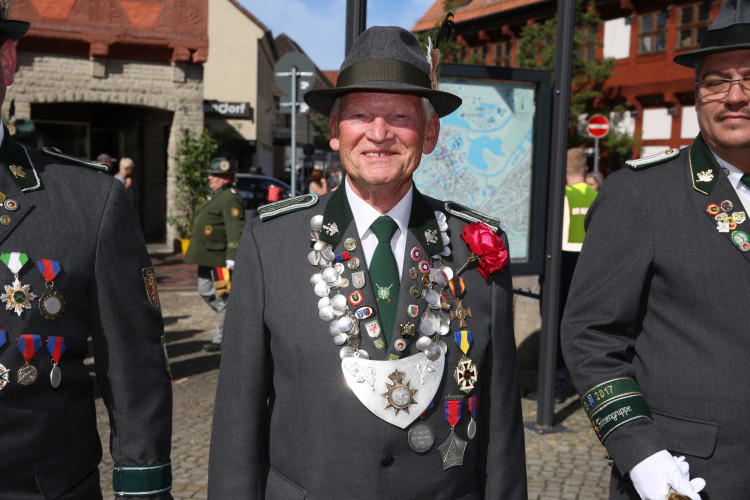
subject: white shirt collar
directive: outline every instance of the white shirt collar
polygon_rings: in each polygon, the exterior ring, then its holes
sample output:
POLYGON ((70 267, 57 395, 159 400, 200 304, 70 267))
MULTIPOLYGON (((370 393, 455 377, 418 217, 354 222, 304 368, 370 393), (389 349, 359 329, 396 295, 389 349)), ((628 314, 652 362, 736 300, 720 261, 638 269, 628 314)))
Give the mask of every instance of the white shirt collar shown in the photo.
MULTIPOLYGON (((346 195, 352 211, 360 240, 364 238, 372 223, 379 217, 383 215, 361 198, 353 191, 347 178, 345 183, 346 195)), ((413 187, 405 195, 390 211, 385 214, 393 219, 397 224, 402 235, 406 234, 410 217, 413 197, 413 187)))
POLYGON ((727 162, 711 150, 712 153, 716 159, 722 169, 727 175, 733 187, 737 188, 743 185, 741 182, 741 177, 745 174, 741 170, 727 162))

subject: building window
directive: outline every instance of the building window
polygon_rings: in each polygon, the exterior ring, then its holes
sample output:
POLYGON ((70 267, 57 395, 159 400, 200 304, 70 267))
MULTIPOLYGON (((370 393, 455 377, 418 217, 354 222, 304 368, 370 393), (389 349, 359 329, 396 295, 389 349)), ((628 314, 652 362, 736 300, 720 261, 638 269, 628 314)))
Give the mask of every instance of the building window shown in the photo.
POLYGON ((661 12, 655 12, 639 16, 639 55, 650 54, 660 52, 664 52, 666 49, 667 19, 668 13, 663 11, 661 12))
POLYGON ((677 48, 678 50, 698 47, 706 30, 710 24, 710 12, 705 2, 681 7, 678 14, 678 23, 677 48))
POLYGON ((504 42, 495 43, 493 49, 494 47, 494 65, 501 67, 511 67, 511 41, 502 41, 504 42))
POLYGON ((596 31, 593 27, 585 28, 583 41, 576 51, 576 56, 583 61, 594 61, 596 58, 596 52, 598 41, 596 31))

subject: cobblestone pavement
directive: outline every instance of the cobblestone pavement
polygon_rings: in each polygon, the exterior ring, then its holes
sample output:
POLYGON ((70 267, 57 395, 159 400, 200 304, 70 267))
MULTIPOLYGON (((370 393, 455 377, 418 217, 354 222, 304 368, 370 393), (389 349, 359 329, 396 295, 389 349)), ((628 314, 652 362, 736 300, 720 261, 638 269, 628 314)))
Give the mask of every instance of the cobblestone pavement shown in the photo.
MULTIPOLYGON (((174 411, 172 449, 173 475, 173 496, 177 499, 187 498, 202 499, 207 498, 207 468, 213 401, 218 377, 219 355, 203 352, 202 345, 210 341, 217 317, 193 291, 174 291, 161 292, 168 346, 173 375, 174 411)), ((605 451, 596 438, 571 388, 570 396, 565 403, 556 406, 556 422, 568 428, 565 433, 539 434, 529 429, 525 429, 529 499, 592 500, 606 498, 608 489, 609 468, 604 458, 605 451)), ((520 297, 516 302, 516 334, 519 346, 519 359, 522 388, 534 388, 536 384, 536 361, 539 327, 538 302, 520 297)), ((105 498, 113 498, 111 486, 112 462, 108 452, 109 426, 105 408, 99 398, 97 405, 99 428, 105 450, 100 470, 105 498)), ((534 422, 536 418, 536 403, 523 398, 524 422, 534 422)))

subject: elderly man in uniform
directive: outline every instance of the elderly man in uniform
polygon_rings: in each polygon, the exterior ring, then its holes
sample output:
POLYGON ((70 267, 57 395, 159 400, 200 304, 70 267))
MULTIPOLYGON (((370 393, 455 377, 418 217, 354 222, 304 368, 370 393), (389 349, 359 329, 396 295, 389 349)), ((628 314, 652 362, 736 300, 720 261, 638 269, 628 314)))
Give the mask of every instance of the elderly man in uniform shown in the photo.
MULTIPOLYGON (((264 207, 243 235, 228 312, 213 425, 209 472, 209 496, 218 499, 241 498, 481 498, 526 499, 526 483, 523 435, 511 306, 512 287, 505 239, 497 221, 456 204, 430 199, 416 190, 411 179, 423 155, 434 150, 440 127, 439 118, 459 108, 461 99, 430 86, 430 65, 413 34, 398 27, 372 27, 358 37, 342 65, 336 88, 306 93, 306 101, 313 109, 330 116, 331 147, 339 152, 347 174, 343 187, 322 197, 310 194, 264 207)), ((432 77, 436 80, 438 55, 433 55, 432 77)))
MULTIPOLYGON (((40 151, 14 143, 5 127, 0 128, 0 283, 4 285, 0 343, 0 495, 4 499, 102 499, 98 466, 103 454, 97 429, 93 381, 83 360, 90 355, 88 342, 92 340, 97 382, 111 421, 110 451, 115 464, 113 485, 116 496, 170 499, 171 385, 156 282, 136 215, 121 183, 105 173, 106 165, 78 160, 45 148, 40 151)), ((26 33, 30 23, 7 19, 7 3, 0 19, 0 102, 4 100, 6 88, 13 83, 16 60, 15 41, 26 33)))
POLYGON ((695 96, 700 132, 691 147, 629 162, 630 168, 612 174, 588 212, 586 238, 566 308, 562 330, 564 354, 576 385, 583 395, 582 402, 596 432, 614 461, 610 498, 665 499, 672 490, 692 500, 749 498, 750 417, 750 340, 746 299, 750 294, 750 242, 748 225, 750 162, 750 4, 745 0, 725 0, 716 20, 705 34, 700 49, 675 56, 675 62, 695 69, 695 96))
POLYGON ((236 171, 234 164, 225 158, 214 158, 206 172, 211 193, 195 215, 190 244, 184 258, 185 262, 198 265, 198 292, 207 304, 218 313, 218 325, 211 342, 203 347, 208 352, 220 352, 227 301, 230 285, 229 273, 234 267, 234 262, 244 223, 244 205, 241 197, 232 185, 236 171))

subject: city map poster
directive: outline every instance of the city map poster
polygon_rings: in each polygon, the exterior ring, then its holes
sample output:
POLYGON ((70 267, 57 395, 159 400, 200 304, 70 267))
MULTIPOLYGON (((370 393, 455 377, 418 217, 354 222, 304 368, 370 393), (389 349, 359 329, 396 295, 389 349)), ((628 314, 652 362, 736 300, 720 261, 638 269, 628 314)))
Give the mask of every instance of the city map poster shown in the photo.
MULTIPOLYGON (((540 123, 539 81, 517 81, 459 76, 446 76, 443 69, 439 89, 461 96, 463 103, 459 109, 442 119, 439 139, 435 150, 424 158, 414 177, 415 186, 423 193, 434 198, 453 201, 499 219, 508 238, 513 274, 532 274, 541 269, 540 255, 535 255, 534 248, 543 248, 543 231, 534 231, 535 224, 543 224, 546 213, 546 193, 536 188, 546 189, 546 160, 542 169, 539 162, 543 155, 539 147, 548 145, 548 127, 540 123)), ((449 65, 453 68, 468 68, 464 65, 449 65)), ((486 67, 487 71, 505 69, 486 67)))

